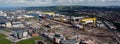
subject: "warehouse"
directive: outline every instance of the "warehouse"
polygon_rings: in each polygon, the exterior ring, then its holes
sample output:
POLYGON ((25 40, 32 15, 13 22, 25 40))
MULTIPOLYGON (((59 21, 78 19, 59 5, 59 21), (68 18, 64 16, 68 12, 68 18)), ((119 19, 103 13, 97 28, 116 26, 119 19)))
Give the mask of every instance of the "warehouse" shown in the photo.
POLYGON ((28 36, 28 32, 25 30, 18 30, 14 32, 13 35, 15 38, 21 39, 28 36))
POLYGON ((13 29, 14 28, 24 28, 24 24, 23 26, 22 22, 12 22, 13 29))

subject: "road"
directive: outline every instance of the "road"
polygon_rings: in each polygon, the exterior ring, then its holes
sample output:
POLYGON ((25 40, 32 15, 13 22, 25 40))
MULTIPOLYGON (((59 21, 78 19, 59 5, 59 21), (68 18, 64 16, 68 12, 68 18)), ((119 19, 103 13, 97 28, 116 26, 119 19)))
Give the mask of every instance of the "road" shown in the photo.
POLYGON ((102 21, 104 24, 108 29, 108 31, 112 32, 113 38, 115 38, 118 43, 119 44, 120 44, 120 38, 118 36, 116 31, 113 30, 115 29, 111 29, 108 24, 107 24, 103 21, 102 21))
MULTIPOLYGON (((118 43, 119 44, 120 44, 120 37, 118 36, 116 31, 113 31, 116 29, 112 29, 108 26, 110 25, 108 25, 104 22, 105 20, 109 22, 113 23, 111 20, 100 17, 95 15, 96 18, 97 16, 97 18, 102 20, 102 24, 103 22, 104 24, 108 29, 108 31, 112 32, 113 37, 115 38, 118 43)), ((91 16, 90 14, 89 16, 91 16)))

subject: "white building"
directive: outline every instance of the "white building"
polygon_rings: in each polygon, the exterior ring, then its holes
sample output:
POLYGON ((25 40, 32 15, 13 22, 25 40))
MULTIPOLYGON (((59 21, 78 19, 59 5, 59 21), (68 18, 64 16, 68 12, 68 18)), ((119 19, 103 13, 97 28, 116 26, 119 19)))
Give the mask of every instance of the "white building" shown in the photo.
POLYGON ((83 29, 84 28, 83 25, 78 25, 78 24, 74 26, 78 27, 79 29, 83 29))
POLYGON ((12 26, 11 22, 6 22, 6 27, 11 28, 12 26))
POLYGON ((13 31, 13 36, 16 38, 20 39, 28 37, 28 32, 25 30, 18 30, 14 32, 13 31))
POLYGON ((25 19, 26 18, 34 18, 34 16, 30 15, 23 15, 25 19))
POLYGON ((99 27, 105 27, 105 25, 101 22, 103 21, 97 21, 96 23, 98 24, 95 24, 99 27))
POLYGON ((74 23, 72 24, 77 23, 79 23, 82 19, 83 18, 85 17, 76 17, 72 16, 69 18, 69 22, 74 23))
POLYGON ((23 37, 24 37, 28 36, 28 32, 26 31, 24 32, 23 33, 23 37))
POLYGON ((7 14, 2 11, 0 11, 0 16, 5 16, 6 18, 7 14))
POLYGON ((24 18, 23 17, 22 15, 19 15, 15 18, 20 19, 24 18))
POLYGON ((24 25, 20 22, 12 22, 12 26, 15 28, 24 28, 24 25))

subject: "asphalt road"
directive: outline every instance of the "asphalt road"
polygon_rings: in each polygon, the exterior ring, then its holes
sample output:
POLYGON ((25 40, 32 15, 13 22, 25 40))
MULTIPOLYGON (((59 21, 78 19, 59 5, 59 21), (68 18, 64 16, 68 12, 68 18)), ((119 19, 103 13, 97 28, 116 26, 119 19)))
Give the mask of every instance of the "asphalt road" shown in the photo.
POLYGON ((115 29, 111 29, 108 24, 106 24, 103 20, 104 25, 108 28, 108 31, 112 32, 113 38, 115 38, 118 43, 119 44, 120 44, 120 36, 119 38, 116 31, 113 30, 115 29))

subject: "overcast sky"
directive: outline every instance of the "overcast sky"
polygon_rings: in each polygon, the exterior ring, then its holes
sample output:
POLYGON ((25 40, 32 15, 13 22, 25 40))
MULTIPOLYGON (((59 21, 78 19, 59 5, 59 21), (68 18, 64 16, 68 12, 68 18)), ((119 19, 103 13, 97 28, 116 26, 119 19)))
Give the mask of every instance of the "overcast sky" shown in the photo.
POLYGON ((0 7, 18 7, 31 6, 45 6, 58 5, 75 5, 88 6, 120 6, 120 0, 0 0, 0 7))

